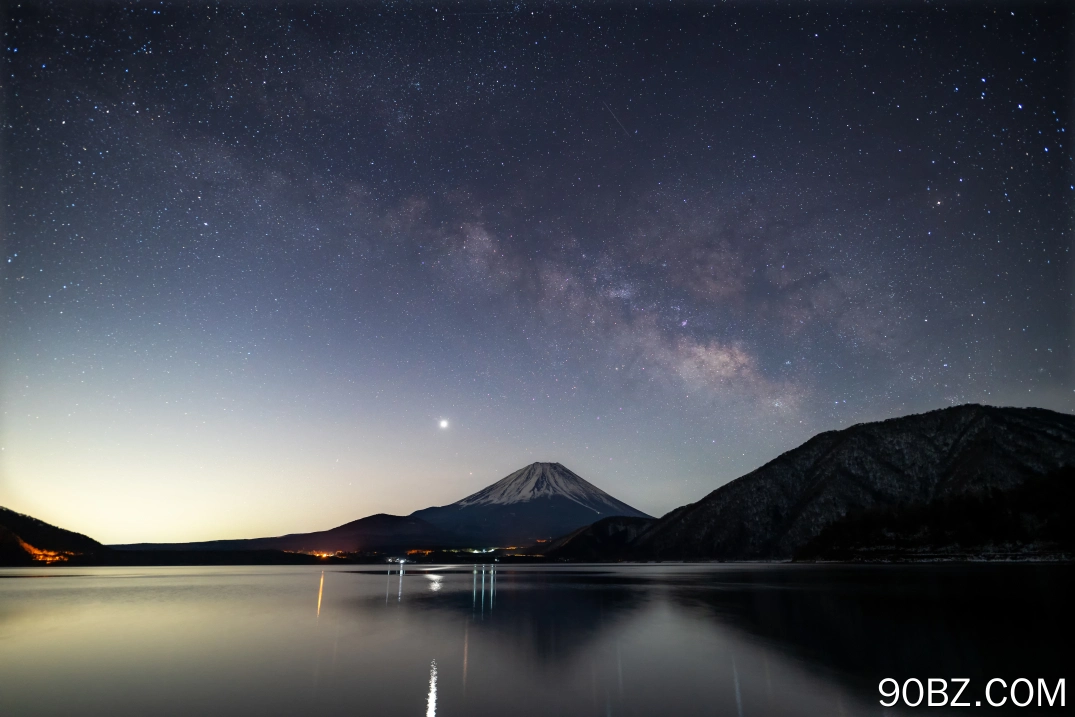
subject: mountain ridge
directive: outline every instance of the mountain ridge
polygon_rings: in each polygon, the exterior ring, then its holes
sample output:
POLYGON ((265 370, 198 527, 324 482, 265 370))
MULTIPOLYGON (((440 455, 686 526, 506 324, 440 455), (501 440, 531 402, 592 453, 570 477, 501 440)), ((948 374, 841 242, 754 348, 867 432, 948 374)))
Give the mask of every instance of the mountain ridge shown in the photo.
POLYGON ((562 496, 593 510, 599 514, 603 513, 596 506, 604 505, 613 510, 623 510, 638 511, 585 480, 558 462, 534 462, 510 474, 504 478, 448 506, 468 507, 478 505, 505 505, 522 502, 544 497, 562 496))
POLYGON ((423 509, 410 514, 459 535, 472 536, 492 545, 507 546, 524 546, 551 539, 609 516, 651 517, 603 491, 559 463, 533 462, 496 482, 449 505, 423 509))
POLYGON ((699 560, 884 559, 924 559, 933 552, 964 559, 990 551, 1029 560, 1042 555, 1065 560, 1075 553, 1075 539, 1070 528, 1075 500, 1075 416, 1037 408, 1007 408, 969 404, 823 432, 703 497, 655 519, 605 493, 558 463, 533 463, 452 504, 415 511, 409 516, 373 515, 324 531, 234 541, 110 546, 0 507, 0 564, 101 560, 140 564, 204 560, 289 562, 337 552, 375 552, 388 549, 522 546, 548 542, 548 558, 574 560, 699 560))
POLYGON ((745 475, 712 491, 700 500, 671 511, 631 543, 636 556, 659 559, 788 560, 827 526, 853 511, 925 504, 938 499, 984 491, 1008 491, 1020 486, 1029 476, 1040 476, 1075 462, 1075 417, 1037 408, 1004 408, 969 404, 823 432, 745 475))
POLYGON ((33 517, 0 506, 0 564, 25 565, 40 563, 64 562, 73 557, 89 554, 96 554, 107 551, 106 546, 85 535, 57 527, 33 517))
POLYGON ((188 543, 139 543, 110 546, 119 550, 282 550, 292 552, 326 553, 345 552, 372 552, 395 549, 443 547, 452 543, 452 536, 446 535, 427 522, 409 517, 378 513, 327 530, 251 539, 229 539, 188 543))
POLYGON ((486 548, 529 545, 589 524, 606 515, 622 514, 640 517, 650 517, 613 497, 558 463, 533 463, 452 504, 422 509, 403 517, 380 513, 355 520, 327 530, 260 538, 205 541, 190 543, 136 543, 110 546, 116 550, 205 551, 279 550, 312 553, 370 553, 416 549, 486 548))

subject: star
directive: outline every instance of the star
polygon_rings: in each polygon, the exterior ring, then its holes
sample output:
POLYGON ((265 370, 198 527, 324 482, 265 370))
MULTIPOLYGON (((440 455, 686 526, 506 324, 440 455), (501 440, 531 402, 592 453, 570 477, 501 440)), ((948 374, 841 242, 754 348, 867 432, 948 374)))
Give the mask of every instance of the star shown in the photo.
POLYGON ((442 419, 439 421, 439 425, 441 429, 447 429, 449 425, 449 423, 447 419, 442 419))

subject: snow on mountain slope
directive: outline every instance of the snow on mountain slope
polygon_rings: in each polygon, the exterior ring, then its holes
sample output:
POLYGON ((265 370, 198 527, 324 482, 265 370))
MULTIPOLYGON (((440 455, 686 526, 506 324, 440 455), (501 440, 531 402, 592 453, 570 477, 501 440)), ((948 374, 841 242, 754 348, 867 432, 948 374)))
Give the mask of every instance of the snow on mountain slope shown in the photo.
POLYGON ((639 512, 596 487, 559 463, 542 463, 536 462, 516 471, 499 481, 453 504, 452 507, 465 507, 495 505, 508 505, 527 502, 540 498, 564 497, 601 515, 639 515, 639 512))
MULTIPOLYGON (((910 507, 944 506, 954 499, 979 502, 997 494, 1008 493, 1067 466, 1075 466, 1075 416, 1037 408, 1006 408, 968 404, 822 433, 746 475, 720 487, 697 502, 678 508, 662 517, 633 543, 643 558, 746 560, 790 559, 829 526, 868 511, 886 511, 907 515, 910 507)), ((984 545, 998 535, 999 525, 980 525, 980 537, 984 545)))
POLYGON ((416 511, 412 516, 428 522, 453 534, 466 537, 470 545, 489 546, 524 546, 563 535, 608 516, 650 517, 606 493, 558 463, 534 463, 511 474, 499 481, 453 504, 416 511))

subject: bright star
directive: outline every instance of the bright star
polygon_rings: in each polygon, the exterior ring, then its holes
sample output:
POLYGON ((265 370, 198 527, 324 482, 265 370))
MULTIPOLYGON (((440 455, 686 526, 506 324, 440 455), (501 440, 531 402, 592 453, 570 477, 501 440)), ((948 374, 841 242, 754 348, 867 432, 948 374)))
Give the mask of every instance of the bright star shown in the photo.
POLYGON ((447 419, 441 419, 439 423, 440 428, 444 429, 448 428, 449 423, 447 419))

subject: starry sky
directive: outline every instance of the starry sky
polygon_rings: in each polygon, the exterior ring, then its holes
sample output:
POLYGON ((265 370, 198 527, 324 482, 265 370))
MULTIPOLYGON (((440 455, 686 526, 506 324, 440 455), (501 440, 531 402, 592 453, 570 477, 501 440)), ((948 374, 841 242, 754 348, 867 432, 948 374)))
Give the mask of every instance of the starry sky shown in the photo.
POLYGON ((456 500, 533 461, 559 461, 623 501, 655 515, 692 501, 824 430, 967 402, 1074 410, 1072 229, 1075 188, 1071 144, 1075 58, 1072 8, 1064 3, 452 4, 142 4, 9 2, 3 8, 2 262, 0 266, 0 504, 110 543, 238 538, 324 529, 379 511, 399 514, 456 500))

